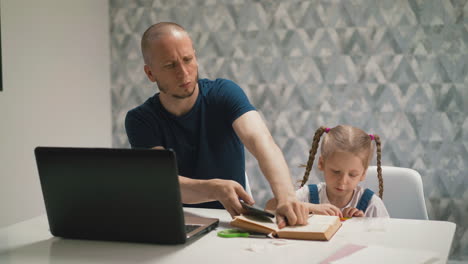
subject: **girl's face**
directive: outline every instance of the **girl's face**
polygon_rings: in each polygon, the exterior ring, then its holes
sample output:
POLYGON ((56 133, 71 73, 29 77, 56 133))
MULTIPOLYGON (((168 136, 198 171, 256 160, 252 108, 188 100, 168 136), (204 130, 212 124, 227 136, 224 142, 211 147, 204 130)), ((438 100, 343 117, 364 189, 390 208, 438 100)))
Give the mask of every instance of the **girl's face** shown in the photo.
POLYGON ((366 169, 363 167, 362 160, 359 156, 348 152, 335 152, 325 160, 320 156, 318 166, 319 170, 323 171, 325 180, 327 187, 327 193, 330 197, 337 198, 351 198, 353 191, 359 183, 365 179, 366 173, 366 169))

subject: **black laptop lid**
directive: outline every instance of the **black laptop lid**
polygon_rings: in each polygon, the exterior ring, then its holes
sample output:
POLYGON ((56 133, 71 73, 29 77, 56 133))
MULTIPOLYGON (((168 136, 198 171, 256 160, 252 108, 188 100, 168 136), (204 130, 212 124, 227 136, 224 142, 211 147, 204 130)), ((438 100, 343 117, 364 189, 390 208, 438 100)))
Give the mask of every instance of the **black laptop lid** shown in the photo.
POLYGON ((37 147, 35 153, 51 233, 55 236, 70 238, 125 241, 168 244, 185 242, 184 218, 180 195, 175 152, 167 150, 127 149, 37 147))

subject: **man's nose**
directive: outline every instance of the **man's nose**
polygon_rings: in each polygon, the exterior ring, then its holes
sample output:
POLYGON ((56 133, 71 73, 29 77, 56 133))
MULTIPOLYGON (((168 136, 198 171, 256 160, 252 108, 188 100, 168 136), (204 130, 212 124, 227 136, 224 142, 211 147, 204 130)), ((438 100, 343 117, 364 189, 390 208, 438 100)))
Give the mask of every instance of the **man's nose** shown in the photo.
POLYGON ((188 75, 188 69, 187 65, 185 65, 182 63, 180 63, 178 69, 178 74, 180 77, 184 77, 188 75))

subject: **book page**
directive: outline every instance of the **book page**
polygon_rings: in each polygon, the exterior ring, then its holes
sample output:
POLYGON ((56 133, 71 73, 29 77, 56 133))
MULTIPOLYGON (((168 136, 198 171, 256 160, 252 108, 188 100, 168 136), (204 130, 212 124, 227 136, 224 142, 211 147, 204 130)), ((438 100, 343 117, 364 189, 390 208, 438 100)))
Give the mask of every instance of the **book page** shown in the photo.
POLYGON ((276 218, 272 218, 255 216, 243 215, 241 215, 236 217, 246 222, 252 223, 266 227, 272 230, 278 230, 278 227, 276 223, 276 218))
POLYGON ((295 232, 309 232, 324 233, 331 225, 335 224, 339 220, 337 216, 315 215, 311 215, 308 220, 308 224, 304 226, 288 226, 280 230, 282 231, 295 232))
POLYGON ((279 230, 276 222, 276 218, 260 217, 256 216, 242 215, 235 217, 245 222, 265 227, 273 231, 300 232, 306 232, 323 233, 327 231, 329 227, 337 222, 339 222, 339 218, 336 216, 314 215, 310 215, 308 220, 308 224, 304 226, 288 226, 279 230))

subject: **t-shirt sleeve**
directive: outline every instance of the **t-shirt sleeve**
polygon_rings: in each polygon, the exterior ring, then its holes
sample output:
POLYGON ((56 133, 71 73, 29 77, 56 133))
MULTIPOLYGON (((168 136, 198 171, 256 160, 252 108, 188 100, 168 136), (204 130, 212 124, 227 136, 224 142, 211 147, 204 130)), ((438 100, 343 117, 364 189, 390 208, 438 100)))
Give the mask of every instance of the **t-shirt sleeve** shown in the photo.
POLYGON ((365 213, 365 217, 389 217, 389 214, 383 202, 377 195, 373 195, 370 201, 365 213))
POLYGON ((229 80, 221 79, 217 80, 219 86, 216 93, 217 102, 222 109, 222 111, 226 114, 228 122, 232 123, 238 118, 248 111, 256 110, 254 106, 249 102, 248 98, 242 89, 235 83, 229 80))
POLYGON ((310 202, 309 199, 309 190, 308 185, 305 185, 297 190, 296 191, 296 198, 301 202, 310 202))
POLYGON ((150 125, 148 121, 135 110, 130 110, 127 114, 125 120, 125 127, 128 139, 130 144, 132 148, 151 148, 157 146, 162 146, 161 141, 157 138, 156 134, 155 127, 150 125))

